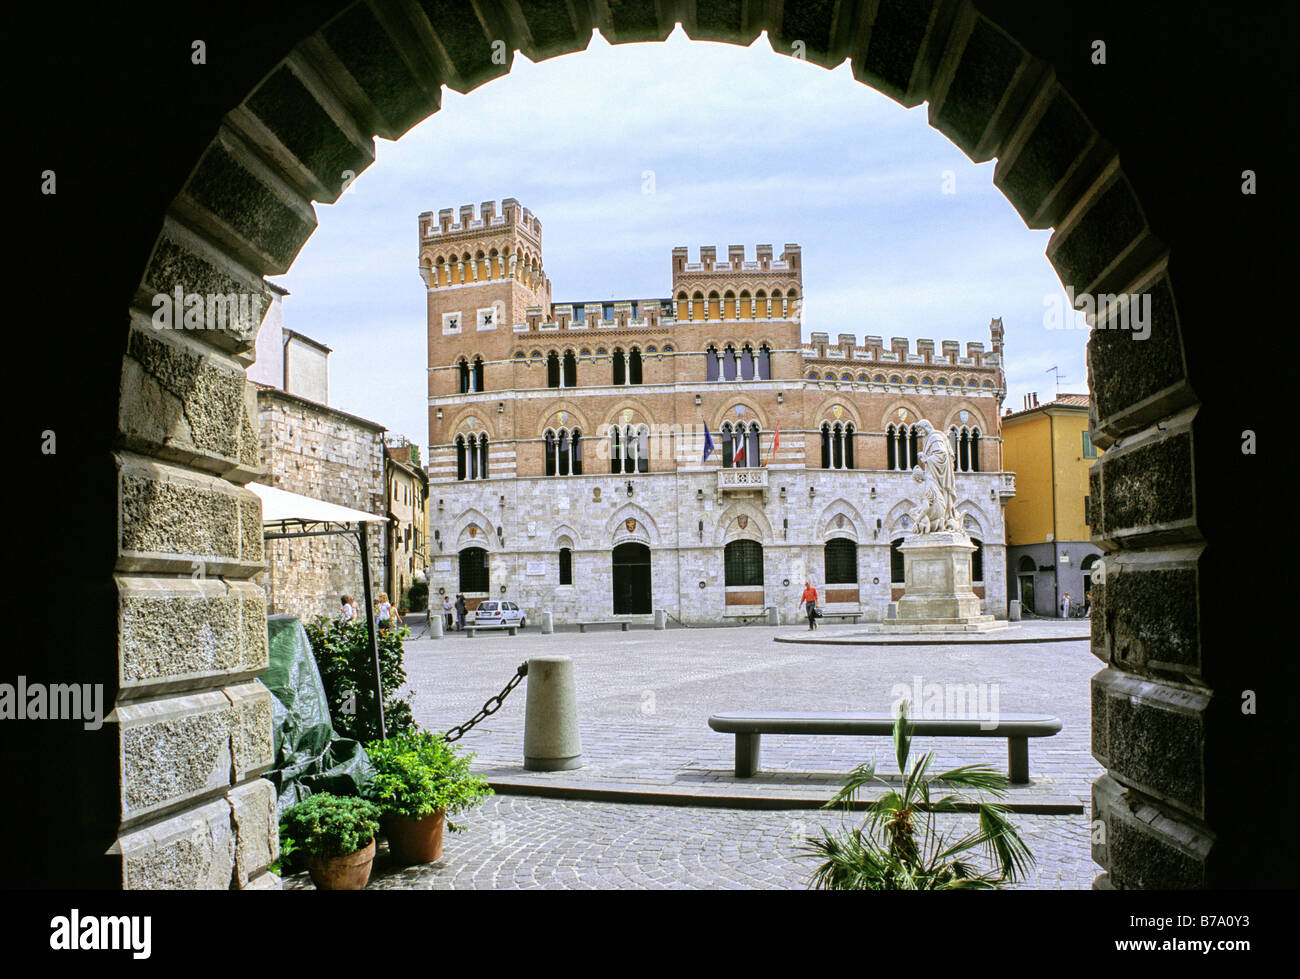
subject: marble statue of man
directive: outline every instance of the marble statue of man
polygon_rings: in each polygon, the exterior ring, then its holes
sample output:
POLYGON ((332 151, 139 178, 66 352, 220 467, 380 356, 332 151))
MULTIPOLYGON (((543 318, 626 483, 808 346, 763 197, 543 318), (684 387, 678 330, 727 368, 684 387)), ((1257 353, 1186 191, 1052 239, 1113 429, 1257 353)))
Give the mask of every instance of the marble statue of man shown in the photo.
POLYGON ((949 441, 941 433, 937 432, 928 420, 922 420, 917 423, 922 435, 920 442, 920 460, 924 470, 927 484, 933 488, 942 508, 943 517, 942 528, 963 532, 957 510, 957 500, 954 459, 949 441))

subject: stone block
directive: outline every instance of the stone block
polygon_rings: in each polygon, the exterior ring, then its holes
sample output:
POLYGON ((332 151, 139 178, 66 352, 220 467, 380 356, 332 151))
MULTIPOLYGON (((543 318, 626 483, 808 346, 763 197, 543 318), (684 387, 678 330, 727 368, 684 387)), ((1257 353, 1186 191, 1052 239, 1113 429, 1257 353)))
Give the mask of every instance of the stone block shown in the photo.
POLYGON ((1170 816, 1136 793, 1107 776, 1103 776, 1093 783, 1092 800, 1094 818, 1104 825, 1104 842, 1099 844, 1094 833, 1093 858, 1107 870, 1110 885, 1116 889, 1177 890, 1205 888, 1208 884, 1208 863, 1213 843, 1213 837, 1200 825, 1170 816))
POLYGON ((255 678, 266 668, 268 658, 264 591, 255 584, 212 579, 116 577, 118 595, 120 697, 136 697, 255 678))
POLYGON ((262 683, 252 682, 225 688, 225 692, 235 709, 238 717, 238 736, 233 742, 233 771, 235 779, 242 781, 268 770, 274 762, 272 724, 272 698, 269 690, 262 683))
POLYGON ((423 12, 447 59, 450 75, 442 80, 448 87, 458 92, 465 93, 494 78, 509 74, 514 52, 504 23, 485 23, 483 17, 491 17, 492 9, 484 5, 473 5, 467 0, 416 0, 417 5, 423 12), (494 56, 494 44, 497 40, 506 42, 504 63, 498 63, 494 56))
POLYGON ((929 123, 945 134, 968 156, 977 161, 989 158, 985 137, 1028 60, 1028 55, 1009 37, 987 20, 972 11, 959 16, 941 67, 941 79, 937 81, 929 106, 929 123))
POLYGON ((243 885, 240 889, 247 890, 283 890, 283 882, 281 878, 275 874, 268 871, 260 874, 249 880, 247 884, 243 885))
POLYGON ((264 779, 257 779, 249 783, 232 788, 225 796, 230 807, 234 834, 234 855, 235 885, 242 888, 248 887, 250 882, 266 871, 279 855, 279 824, 275 786, 264 779))
POLYGON ((527 40, 521 39, 520 49, 531 61, 539 61, 567 53, 585 51, 589 45, 593 26, 589 18, 588 4, 571 3, 566 0, 548 0, 548 2, 528 2, 509 5, 518 13, 526 28, 527 40))
POLYGON ((950 9, 946 4, 913 0, 880 0, 865 51, 852 57, 852 67, 855 78, 908 107, 916 106, 925 99, 930 80, 928 59, 943 40, 950 9))
POLYGON ((121 836, 109 851, 121 861, 121 880, 124 889, 164 889, 169 890, 230 889, 235 863, 235 833, 231 818, 231 806, 223 799, 216 800, 121 836))
POLYGON ((624 0, 618 4, 598 5, 599 12, 608 15, 598 23, 601 34, 612 44, 663 41, 675 27, 671 17, 660 19, 656 0, 624 0))
POLYGON ((1094 753, 1116 779, 1196 818, 1204 818, 1206 793, 1203 748, 1205 741, 1205 715, 1210 693, 1137 677, 1108 668, 1094 676, 1092 683, 1094 738, 1094 753))
POLYGON ((1172 420, 1157 430, 1151 430, 1109 451, 1097 461, 1100 478, 1101 519, 1100 535, 1109 540, 1139 539, 1152 544, 1196 537, 1192 437, 1185 421, 1172 420))
POLYGON ((1099 609, 1094 598, 1093 633, 1101 635, 1093 644, 1107 651, 1111 663, 1136 672, 1171 672, 1194 679, 1199 676, 1201 665, 1198 577, 1193 557, 1188 566, 1152 567, 1145 563, 1126 563, 1117 555, 1107 559, 1104 604, 1099 609))
POLYGON ((255 495, 222 479, 124 452, 116 456, 118 489, 118 570, 215 575, 247 578, 263 569, 261 503, 255 495))

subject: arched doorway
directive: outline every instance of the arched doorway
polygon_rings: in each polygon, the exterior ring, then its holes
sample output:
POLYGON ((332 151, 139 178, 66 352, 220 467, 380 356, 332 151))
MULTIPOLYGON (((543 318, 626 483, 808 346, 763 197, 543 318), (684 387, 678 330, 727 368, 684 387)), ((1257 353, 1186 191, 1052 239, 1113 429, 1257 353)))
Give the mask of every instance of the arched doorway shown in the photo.
POLYGON ((649 614, 652 610, 651 550, 647 545, 637 542, 627 542, 614 547, 612 555, 613 572, 612 577, 614 614, 649 614))
MULTIPOLYGON (((17 551, 42 556, 34 577, 57 581, 71 551, 115 556, 92 561, 71 603, 96 610, 73 667, 117 679, 124 663, 153 653, 125 648, 119 627, 148 578, 182 580, 198 560, 240 588, 261 570, 261 546, 243 525, 251 505, 242 487, 256 467, 240 412, 208 409, 238 403, 245 339, 233 333, 191 338, 218 353, 201 365, 202 380, 166 389, 178 417, 204 417, 203 426, 167 426, 149 415, 147 385, 122 384, 123 375, 192 377, 191 351, 147 348, 147 331, 124 326, 123 304, 145 313, 148 297, 199 282, 219 293, 247 289, 288 266, 316 223, 312 202, 337 199, 339 168, 364 169, 373 154, 372 133, 393 139, 437 108, 440 83, 462 92, 506 71, 515 48, 534 60, 582 49, 593 25, 615 41, 662 40, 679 14, 695 39, 749 43, 766 27, 777 51, 799 47, 812 62, 833 66, 849 55, 855 76, 911 107, 930 99, 929 120, 975 158, 998 159, 995 179, 1031 227, 1057 229, 1049 253, 1064 282, 1080 293, 1151 293, 1156 314, 1149 342, 1136 345, 1120 334, 1095 336, 1090 353, 1099 447, 1114 447, 1094 473, 1097 536, 1122 587, 1093 589, 1106 614, 1095 647, 1106 665, 1093 691, 1101 718, 1112 703, 1138 715, 1125 730, 1098 731, 1094 751, 1117 776, 1099 780, 1096 813, 1142 843, 1098 850, 1115 886, 1227 886, 1267 879, 1290 884, 1294 866, 1294 792, 1264 817, 1226 805, 1243 758, 1266 757, 1255 742, 1273 724, 1284 739, 1292 709, 1258 718, 1248 734, 1226 723, 1241 706, 1212 691, 1252 689, 1291 674, 1265 643, 1241 643, 1243 624, 1227 603, 1202 602, 1199 596, 1230 593, 1251 551, 1204 515, 1238 506, 1240 489, 1218 490, 1215 475, 1241 464, 1239 406, 1252 400, 1246 378, 1222 374, 1215 324, 1233 319, 1267 322, 1277 289, 1205 289, 1197 303, 1176 307, 1173 285, 1245 274, 1271 244, 1269 213, 1231 187, 1246 158, 1268 156, 1267 148, 1230 139, 1183 147, 1215 113, 1244 134, 1243 118, 1276 132, 1280 85, 1260 84, 1248 100, 1232 84, 1205 88, 1192 111, 1171 96, 1195 76, 1173 59, 1178 51, 1213 48, 1224 78, 1252 78, 1253 63, 1274 54, 1275 39, 1248 44, 1221 33, 1198 0, 1177 20, 1136 9, 1108 21, 1115 38, 1172 37, 1160 50, 1097 70, 1084 59, 1069 10, 1040 8, 1030 17, 1000 6, 996 24, 982 13, 990 4, 916 3, 843 4, 571 4, 557 17, 551 4, 475 5, 472 17, 448 17, 378 0, 373 4, 328 3, 286 23, 233 26, 223 87, 199 105, 189 89, 128 91, 121 104, 149 105, 158 118, 177 120, 176 138, 161 142, 147 175, 117 170, 118 244, 92 270, 108 285, 53 327, 83 342, 81 398, 34 404, 22 430, 76 432, 76 449, 45 460, 52 483, 89 489, 64 543, 50 544, 40 524, 17 551), (1159 623, 1172 650, 1194 650, 1166 673, 1126 658, 1125 639, 1154 606, 1188 609, 1159 623), (1199 749, 1171 764, 1157 744, 1125 732, 1184 724, 1199 749), (1158 804, 1178 833, 1128 814, 1158 804), (1139 92, 1166 109, 1157 116, 1125 110, 1139 92), (116 406, 86 425, 79 406, 87 402, 116 406), (1184 220, 1187 187, 1200 189, 1196 221, 1184 220), (390 32, 410 15, 421 30, 398 38, 390 32), (1199 546, 1216 533, 1216 559, 1203 562, 1199 546), (1127 690, 1139 677, 1150 695, 1131 703, 1127 690), (99 601, 110 586, 123 596, 118 608, 99 601), (494 60, 493 37, 505 39, 505 65, 494 60), (285 60, 292 39, 310 36, 309 44, 285 60), (123 324, 121 329, 86 330, 90 320, 123 324), (235 131, 223 118, 243 98, 235 131), (1273 820, 1278 831, 1259 832, 1258 818, 1273 820), (189 506, 198 495, 220 506, 189 506)), ((85 853, 98 860, 125 824, 117 790, 148 775, 111 752, 103 777, 89 787, 85 853)), ((121 123, 91 119, 45 155, 77 160, 79 142, 130 145, 121 123)), ((54 295, 73 260, 50 257, 38 294, 54 295)), ((219 692, 237 681, 215 671, 186 689, 189 694, 219 692)), ((162 65, 169 47, 141 55, 127 50, 121 64, 162 65)), ((194 815, 199 805, 177 793, 163 800, 173 813, 194 815)), ((179 593, 157 599, 184 619, 189 600, 179 593)), ((254 791, 255 767, 232 781, 231 792, 254 791)), ((235 628, 213 616, 208 625, 235 644, 235 628)), ((135 86, 137 74, 126 71, 108 85, 135 86)), ((48 756, 66 765, 67 744, 48 756)))
POLYGON ((490 593, 490 564, 487 550, 479 547, 467 547, 460 551, 458 557, 458 578, 459 592, 467 596, 473 595, 478 599, 490 593))

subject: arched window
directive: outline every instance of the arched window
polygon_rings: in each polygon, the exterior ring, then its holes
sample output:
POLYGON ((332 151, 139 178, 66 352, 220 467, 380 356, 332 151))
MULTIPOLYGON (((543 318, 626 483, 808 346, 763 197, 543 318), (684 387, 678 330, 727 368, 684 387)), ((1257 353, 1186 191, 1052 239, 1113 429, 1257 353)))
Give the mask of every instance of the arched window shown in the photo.
POLYGON ((546 361, 547 367, 547 388, 557 388, 561 387, 561 368, 559 356, 554 350, 548 353, 546 361))
POLYGON ((724 378, 728 381, 733 381, 737 379, 737 360, 735 348, 729 344, 725 349, 723 365, 724 369, 724 378))
POLYGON ((850 470, 855 469, 854 448, 855 427, 850 423, 845 425, 844 444, 844 468, 850 470))
POLYGON ((971 430, 970 449, 970 471, 975 472, 981 471, 980 464, 980 443, 981 435, 979 430, 976 428, 971 430))
POLYGON ((755 318, 761 318, 763 319, 770 318, 770 307, 767 298, 767 293, 763 290, 759 290, 756 294, 756 307, 755 318))
POLYGON ((905 539, 900 537, 892 541, 890 547, 891 584, 902 586, 905 582, 905 573, 904 556, 899 548, 905 539))
POLYGON ((761 464, 760 446, 761 436, 760 426, 756 423, 752 423, 749 430, 748 443, 745 459, 746 466, 750 468, 759 468, 761 464))
POLYGON ((479 436, 479 479, 488 479, 488 468, 489 444, 487 435, 485 433, 479 436))
POLYGON ((622 385, 626 383, 626 365, 625 354, 621 348, 616 348, 613 355, 612 382, 615 385, 622 385))
POLYGON ((918 427, 914 425, 910 430, 907 441, 907 446, 909 451, 907 455, 907 465, 903 468, 910 469, 916 465, 919 458, 919 448, 920 432, 918 427))
POLYGON ((828 423, 824 423, 821 427, 821 468, 826 469, 831 468, 832 459, 831 438, 831 431, 828 423))
POLYGON ((628 383, 636 385, 642 384, 642 357, 639 348, 633 347, 629 356, 628 371, 628 383))
POLYGON ((721 427, 722 453, 722 464, 724 468, 732 468, 735 449, 732 436, 732 426, 728 423, 724 423, 721 427))
POLYGON ((572 551, 567 546, 559 549, 559 585, 572 585, 572 551))
POLYGON ((973 584, 983 584, 983 568, 982 561, 983 557, 982 548, 982 541, 971 537, 971 542, 975 546, 975 550, 971 555, 971 579, 973 584))
POLYGON ((697 321, 705 319, 704 304, 704 297, 702 292, 698 290, 693 293, 691 305, 690 319, 697 321))
POLYGON ((894 426, 891 423, 886 429, 887 469, 892 471, 898 469, 897 446, 897 434, 894 426))
POLYGON ((742 349, 741 353, 740 372, 741 379, 746 380, 753 380, 755 375, 755 367, 753 350, 747 343, 742 349))
POLYGON ((760 543, 750 540, 736 540, 727 544, 724 550, 724 578, 725 586, 730 587, 746 586, 755 587, 763 585, 763 549, 760 543))
POLYGON ((837 423, 832 430, 832 466, 836 469, 843 469, 843 430, 841 425, 837 423))
POLYGON ((764 344, 759 347, 758 362, 758 378, 761 380, 771 380, 771 374, 770 349, 768 345, 764 344))
POLYGON ((458 363, 458 393, 464 394, 470 392, 470 370, 468 362, 463 357, 458 363))
POLYGON ((676 318, 682 320, 690 320, 689 299, 684 291, 678 293, 677 300, 677 307, 676 318))
POLYGON ((845 584, 857 584, 858 578, 857 545, 853 540, 838 538, 826 542, 824 550, 825 581, 826 585, 845 584))
POLYGON ((752 298, 748 290, 742 290, 740 294, 737 309, 737 318, 753 318, 754 310, 752 298))
POLYGON ((1022 555, 1019 559, 1017 565, 1017 574, 1023 574, 1034 573, 1036 570, 1035 560, 1029 555, 1022 555))
POLYGON ((577 387, 577 358, 572 350, 567 350, 564 355, 563 362, 562 386, 568 388, 577 387))
POLYGON ((622 470, 622 461, 621 434, 619 426, 615 425, 610 427, 610 465, 612 474, 619 474, 622 470))
POLYGON ((548 476, 553 476, 557 474, 557 454, 555 433, 548 429, 545 433, 544 437, 545 449, 545 474, 548 476))
POLYGON ((464 594, 479 593, 488 593, 490 589, 490 580, 488 556, 486 549, 476 547, 469 547, 459 552, 459 592, 464 594))
POLYGON ((457 480, 465 480, 467 477, 467 468, 466 445, 465 440, 463 436, 457 436, 455 442, 456 448, 457 480))
POLYGON ((646 473, 649 469, 649 428, 646 426, 642 426, 637 434, 637 471, 641 473, 646 473))
POLYGON ((479 454, 475 438, 472 435, 467 438, 466 448, 468 463, 468 468, 467 479, 472 480, 479 479, 479 454))
POLYGON ((485 389, 484 376, 484 363, 481 357, 476 357, 473 366, 473 378, 472 391, 477 392, 483 392, 485 389))
POLYGON ((572 472, 573 475, 582 475, 582 443, 580 430, 575 428, 571 434, 572 472))
POLYGON ((719 380, 720 368, 720 361, 718 351, 714 345, 710 345, 705 351, 706 363, 706 381, 715 382, 719 380))
POLYGON ((631 426, 627 426, 624 430, 623 435, 624 454, 623 461, 623 473, 632 473, 636 471, 636 462, 638 443, 635 430, 631 426))
POLYGON ((559 475, 569 475, 570 471, 570 454, 569 437, 567 431, 561 429, 557 438, 557 471, 559 475))

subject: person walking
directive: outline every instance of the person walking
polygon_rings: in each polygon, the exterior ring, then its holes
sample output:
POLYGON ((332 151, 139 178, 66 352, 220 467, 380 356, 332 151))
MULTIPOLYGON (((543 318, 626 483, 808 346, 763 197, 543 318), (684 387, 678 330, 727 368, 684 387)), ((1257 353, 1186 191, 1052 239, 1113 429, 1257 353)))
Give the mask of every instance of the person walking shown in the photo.
POLYGON ((1061 601, 1061 618, 1068 618, 1070 609, 1070 594, 1066 592, 1061 601))
POLYGON ((810 581, 805 580, 805 587, 800 599, 800 604, 804 605, 808 617, 809 629, 814 630, 817 628, 816 619, 818 595, 816 588, 811 585, 810 581))
POLYGON ((453 630, 454 622, 454 615, 455 609, 450 595, 444 595, 443 611, 445 618, 445 628, 449 631, 453 630))
POLYGON ((457 623, 456 627, 458 631, 463 631, 465 627, 465 622, 467 611, 467 606, 463 594, 458 594, 455 604, 455 608, 457 623))
POLYGON ((391 624, 391 617, 395 614, 396 610, 389 601, 385 592, 381 591, 378 597, 377 613, 376 617, 378 630, 383 631, 389 628, 391 624))

